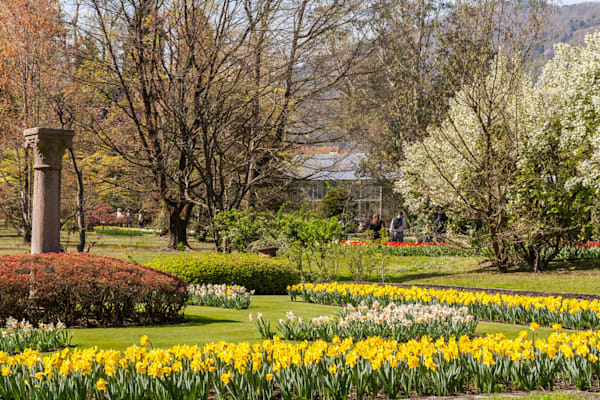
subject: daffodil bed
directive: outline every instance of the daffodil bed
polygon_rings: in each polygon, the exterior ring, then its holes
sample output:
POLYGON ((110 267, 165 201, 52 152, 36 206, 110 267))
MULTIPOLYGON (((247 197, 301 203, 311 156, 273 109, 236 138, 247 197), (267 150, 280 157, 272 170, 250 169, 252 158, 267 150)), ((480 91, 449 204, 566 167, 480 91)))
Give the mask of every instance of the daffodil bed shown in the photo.
POLYGON ((93 231, 98 234, 112 235, 135 236, 149 235, 155 232, 149 229, 144 229, 132 227, 107 226, 106 226, 93 226, 93 231))
POLYGON ((255 291, 248 291, 245 287, 237 285, 214 285, 210 284, 206 285, 188 285, 189 296, 188 303, 195 305, 227 308, 240 309, 247 309, 251 302, 251 297, 255 291))
POLYGON ((504 322, 519 323, 535 322, 547 326, 556 323, 575 329, 600 328, 600 301, 548 296, 530 296, 499 294, 476 293, 451 289, 405 288, 388 285, 344 284, 332 283, 330 284, 301 284, 288 286, 288 293, 293 302, 299 298, 307 302, 342 305, 347 304, 357 305, 363 303, 369 305, 375 302, 385 305, 390 303, 403 304, 441 304, 456 307, 467 307, 469 314, 481 319, 504 322))
POLYGON ((26 349, 36 349, 40 351, 56 350, 70 345, 72 335, 61 322, 47 324, 39 323, 37 328, 28 322, 24 320, 20 322, 13 318, 8 318, 6 322, 6 327, 0 330, 0 351, 5 352, 9 354, 22 351, 26 349))
POLYGON ((384 307, 377 302, 370 307, 363 303, 357 307, 348 304, 339 315, 325 316, 309 319, 303 319, 288 311, 285 319, 279 319, 279 328, 284 338, 294 340, 310 340, 321 339, 329 342, 335 336, 357 340, 375 336, 401 341, 405 341, 425 336, 433 338, 446 337, 460 337, 466 335, 473 335, 477 325, 477 320, 467 313, 467 307, 455 308, 439 305, 422 305, 418 304, 398 305, 391 303, 384 307))
POLYGON ((600 333, 589 331, 568 335, 557 330, 546 340, 531 338, 523 331, 518 339, 508 339, 500 335, 475 338, 466 337, 434 340, 425 337, 405 343, 377 338, 371 338, 358 342, 336 338, 330 344, 324 341, 293 343, 276 338, 252 345, 248 343, 212 343, 203 347, 183 345, 164 350, 152 349, 146 336, 141 339, 142 347, 132 346, 123 352, 97 349, 66 349, 46 356, 33 349, 13 356, 0 352, 0 398, 5 399, 206 399, 210 396, 233 399, 345 399, 351 394, 354 399, 362 399, 366 396, 384 395, 390 398, 418 394, 445 395, 470 391, 493 392, 505 389, 551 389, 558 384, 572 385, 582 390, 596 387, 600 373, 600 333))

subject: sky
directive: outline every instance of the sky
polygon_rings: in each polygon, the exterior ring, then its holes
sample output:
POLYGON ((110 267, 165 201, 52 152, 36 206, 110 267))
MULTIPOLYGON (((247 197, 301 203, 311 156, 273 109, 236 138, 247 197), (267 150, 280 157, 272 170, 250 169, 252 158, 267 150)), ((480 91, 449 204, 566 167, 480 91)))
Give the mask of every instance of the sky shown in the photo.
POLYGON ((598 1, 580 0, 561 0, 559 4, 563 5, 567 5, 580 3, 587 2, 598 2, 598 1))

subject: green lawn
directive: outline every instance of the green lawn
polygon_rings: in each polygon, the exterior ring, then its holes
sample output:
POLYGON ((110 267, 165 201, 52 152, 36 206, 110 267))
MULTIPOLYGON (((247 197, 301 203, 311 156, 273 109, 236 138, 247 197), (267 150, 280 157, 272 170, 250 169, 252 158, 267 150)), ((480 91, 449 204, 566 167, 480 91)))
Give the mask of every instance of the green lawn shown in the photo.
MULTIPOLYGON (((559 261, 552 264, 550 269, 542 273, 534 274, 522 269, 512 269, 505 273, 500 273, 495 269, 483 265, 483 260, 476 257, 436 257, 416 256, 414 257, 391 257, 387 260, 385 272, 386 282, 409 284, 429 284, 484 287, 541 291, 550 291, 580 293, 591 293, 600 294, 600 260, 589 260, 559 261)), ((370 281, 381 282, 381 272, 372 273, 370 281)), ((350 275, 346 273, 340 280, 345 281, 351 280, 350 275)))
POLYGON ((388 267, 390 281, 408 284, 431 284, 488 287, 530 290, 541 290, 580 293, 600 293, 600 260, 582 260, 567 262, 557 262, 552 265, 550 270, 539 274, 534 274, 521 270, 513 270, 503 274, 492 268, 480 266, 480 260, 474 257, 395 257, 390 260, 388 267))
MULTIPOLYGON (((295 302, 291 302, 287 296, 254 296, 249 310, 228 310, 208 307, 188 306, 185 311, 185 321, 172 325, 145 327, 73 329, 73 344, 82 347, 96 346, 103 349, 111 348, 121 350, 132 344, 138 344, 141 335, 148 335, 154 346, 163 348, 178 344, 204 344, 221 340, 235 342, 244 341, 255 342, 261 340, 254 321, 248 320, 248 315, 260 313, 276 327, 278 318, 285 318, 285 312, 290 311, 305 318, 323 315, 331 315, 340 309, 335 307, 295 302)), ((391 257, 386 265, 386 281, 410 284, 441 284, 473 286, 596 293, 600 293, 600 262, 588 261, 555 264, 550 271, 535 276, 527 272, 517 270, 504 274, 480 266, 480 259, 473 257, 391 257)), ((89 253, 121 258, 141 263, 145 263, 160 254, 167 242, 167 238, 154 235, 140 236, 102 235, 90 233, 88 237, 89 253)), ((0 228, 0 254, 29 253, 29 247, 8 230, 0 228)), ((480 322, 477 329, 480 334, 501 333, 511 338, 516 337, 521 330, 527 330, 527 326, 485 322, 480 322)), ((535 394, 524 398, 534 400, 574 400, 587 397, 569 393, 535 394)), ((62 242, 68 251, 75 251, 76 236, 62 233, 62 242)), ((197 242, 192 237, 189 242, 196 251, 212 250, 214 245, 197 242)), ((552 331, 548 328, 540 328, 535 337, 547 337, 552 331)), ((520 397, 516 394, 491 397, 496 400, 520 397)), ((373 281, 380 281, 379 271, 371 277, 373 281)), ((347 271, 340 280, 350 279, 347 271)))
MULTIPOLYGON (((248 320, 248 314, 261 312, 275 327, 277 319, 285 317, 285 313, 290 310, 304 317, 334 314, 336 307, 290 302, 287 296, 254 296, 251 309, 240 311, 191 306, 186 309, 186 321, 177 325, 150 327, 92 329, 74 329, 74 344, 81 346, 93 346, 122 349, 139 341, 139 336, 148 335, 156 346, 163 347, 179 343, 196 343, 201 344, 217 340, 236 341, 253 341, 260 340, 255 324, 248 320)), ((552 270, 535 276, 523 271, 512 271, 504 275, 480 266, 480 259, 473 257, 391 257, 386 265, 386 280, 410 284, 429 283, 474 286, 600 293, 600 270, 595 262, 580 262, 554 265, 552 270)), ((168 239, 154 235, 137 236, 101 235, 90 233, 87 242, 91 244, 90 253, 121 258, 142 263, 147 262, 161 253, 168 239)), ((0 229, 0 254, 28 253, 29 247, 8 229, 0 229)), ((479 322, 478 333, 503 333, 511 338, 527 327, 507 324, 479 322)), ((62 242, 68 251, 74 251, 77 237, 63 233, 62 242)), ((191 246, 196 250, 203 251, 213 249, 211 244, 197 242, 190 237, 191 246)), ((537 335, 547 336, 551 330, 543 327, 537 335)), ((379 280, 380 275, 373 275, 373 280, 379 280)))
MULTIPOLYGON (((385 281, 389 282, 409 284, 430 284, 464 286, 487 287, 514 289, 579 293, 591 293, 600 294, 600 260, 589 260, 561 261, 551 264, 550 269, 542 273, 533 274, 524 269, 511 269, 506 273, 499 273, 496 269, 486 266, 483 259, 476 257, 466 257, 444 256, 437 257, 417 256, 396 256, 387 258, 385 269, 385 281)), ((369 281, 381 282, 381 270, 372 271, 369 281)), ((350 273, 342 268, 340 281, 348 281, 352 280, 350 273)))
POLYGON ((261 340, 254 321, 248 320, 251 312, 255 317, 260 311, 266 319, 271 320, 273 329, 280 318, 285 318, 286 311, 291 311, 302 317, 312 317, 332 314, 340 309, 336 307, 295 302, 291 302, 288 296, 257 296, 252 296, 252 304, 248 310, 232 310, 210 307, 188 306, 185 313, 185 322, 176 325, 124 328, 74 329, 73 343, 81 347, 97 346, 101 348, 123 349, 129 345, 139 342, 139 338, 143 335, 148 335, 154 345, 158 347, 167 347, 177 344, 203 344, 220 340, 237 342, 242 341, 256 342, 261 340))
MULTIPOLYGON (((132 344, 138 343, 141 335, 148 335, 154 345, 158 347, 169 347, 176 344, 204 344, 221 340, 233 342, 247 341, 256 342, 261 340, 254 321, 250 321, 248 317, 251 312, 255 318, 257 313, 262 313, 264 318, 270 320, 272 328, 275 328, 279 319, 284 318, 287 311, 292 311, 303 318, 334 314, 339 308, 331 306, 318 305, 299 302, 291 302, 287 296, 253 296, 251 307, 247 310, 231 310, 209 307, 187 306, 185 315, 186 321, 180 324, 163 326, 123 328, 74 329, 73 344, 83 347, 97 346, 104 349, 112 348, 121 350, 132 344)), ((526 331, 527 327, 507 324, 480 322, 477 332, 482 334, 491 333, 502 333, 511 338, 515 338, 522 329, 526 331)), ((539 337, 546 337, 551 333, 551 329, 541 328, 537 335, 539 337)))
MULTIPOLYGON (((502 275, 493 269, 480 266, 482 259, 475 257, 390 257, 386 264, 386 281, 409 284, 432 284, 487 287, 535 290, 560 291, 578 293, 600 293, 600 260, 588 260, 568 262, 560 262, 553 264, 550 271, 535 275, 521 270, 513 270, 502 275)), ((111 235, 100 235, 90 232, 88 236, 89 253, 121 258, 141 263, 146 263, 161 253, 169 239, 155 235, 133 236, 111 235)), ((4 228, 0 230, 0 254, 29 253, 29 247, 9 229, 4 228)), ((67 251, 75 251, 77 237, 63 232, 61 239, 67 251)), ((214 250, 214 245, 210 243, 197 242, 194 237, 190 237, 190 246, 197 251, 214 250)), ((375 271, 371 277, 372 281, 381 281, 380 271, 375 271)), ((341 280, 350 280, 350 272, 342 270, 341 280)))
MULTIPOLYGON (((100 235, 93 232, 88 232, 86 239, 86 250, 89 246, 89 253, 120 258, 141 263, 146 263, 162 252, 168 243, 168 237, 161 237, 157 235, 132 236, 118 235, 100 235)), ((0 255, 7 254, 28 253, 30 250, 30 245, 23 243, 21 238, 16 236, 13 231, 5 228, 0 228, 0 255)), ((75 234, 69 234, 66 232, 61 232, 61 243, 67 252, 75 252, 79 237, 75 234)), ((213 250, 215 246, 210 243, 198 242, 193 236, 189 236, 189 243, 194 250, 200 251, 213 250)))

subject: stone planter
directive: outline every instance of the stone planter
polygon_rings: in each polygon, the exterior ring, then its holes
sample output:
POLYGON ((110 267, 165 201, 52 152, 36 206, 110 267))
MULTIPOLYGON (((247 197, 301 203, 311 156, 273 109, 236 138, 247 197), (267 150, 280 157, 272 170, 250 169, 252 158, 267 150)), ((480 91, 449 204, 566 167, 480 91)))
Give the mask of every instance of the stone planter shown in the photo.
POLYGON ((278 247, 270 246, 272 247, 266 247, 258 248, 257 250, 259 254, 260 255, 264 257, 275 257, 277 253, 278 249, 278 247))

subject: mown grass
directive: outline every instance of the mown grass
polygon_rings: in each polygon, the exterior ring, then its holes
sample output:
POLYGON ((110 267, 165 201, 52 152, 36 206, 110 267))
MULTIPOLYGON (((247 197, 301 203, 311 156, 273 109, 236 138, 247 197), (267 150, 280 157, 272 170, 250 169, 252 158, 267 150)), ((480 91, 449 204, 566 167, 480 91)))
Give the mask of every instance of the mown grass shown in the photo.
MULTIPOLYGON (((534 275, 522 269, 513 269, 503 274, 492 268, 484 266, 483 259, 476 257, 428 257, 424 256, 404 257, 388 257, 385 269, 385 278, 387 282, 411 284, 430 284, 490 287, 512 289, 558 291, 577 293, 591 293, 600 294, 600 260, 581 260, 553 263, 549 271, 534 275)), ((155 235, 133 236, 111 235, 99 235, 89 231, 87 241, 90 253, 115 257, 145 264, 164 251, 168 238, 155 235)), ((29 253, 29 247, 9 229, 3 228, 0 232, 0 254, 29 253)), ((67 251, 75 251, 78 236, 62 232, 61 242, 67 251)), ((195 241, 195 237, 190 237, 190 245, 196 251, 214 250, 214 244, 195 241)), ((375 270, 370 277, 371 281, 381 281, 381 270, 375 270)), ((339 280, 351 280, 351 275, 347 269, 343 269, 339 280)))
MULTIPOLYGON (((255 342, 261 340, 254 322, 248 321, 248 314, 261 312, 275 327, 278 319, 285 317, 285 313, 290 310, 303 317, 310 317, 334 314, 337 308, 328 306, 291 302, 287 296, 254 296, 250 310, 227 310, 215 308, 192 306, 186 308, 185 321, 174 325, 143 327, 75 329, 73 343, 81 347, 97 346, 101 348, 123 349, 132 344, 137 343, 142 335, 148 335, 156 347, 166 347, 181 343, 200 344, 221 340, 237 342, 242 341, 255 342)), ((596 293, 600 293, 600 271, 596 262, 584 261, 555 264, 551 271, 536 275, 517 270, 502 274, 480 265, 481 260, 475 257, 390 257, 386 267, 386 281, 400 282, 410 284, 428 283, 473 286, 596 293)), ((141 263, 145 263, 163 252, 168 239, 157 235, 135 236, 98 235, 91 232, 88 236, 89 253, 121 258, 141 263)), ((29 247, 18 237, 7 230, 0 230, 0 254, 29 253, 29 247)), ((479 334, 500 333, 512 338, 528 327, 500 323, 480 322, 477 330, 479 334)), ((68 251, 75 251, 77 236, 62 233, 62 243, 68 251)), ((198 251, 212 250, 213 244, 199 243, 190 238, 191 246, 198 251)), ((537 337, 547 337, 552 331, 547 328, 540 328, 537 337)), ((378 270, 371 279, 379 281, 380 275, 378 270)), ((346 279, 350 278, 348 271, 343 271, 346 279)))
POLYGON ((253 296, 250 308, 246 310, 233 310, 210 307, 188 306, 185 311, 185 321, 179 324, 172 325, 144 327, 74 329, 73 344, 84 347, 97 346, 101 348, 123 349, 132 344, 139 343, 139 337, 147 334, 155 347, 169 347, 176 344, 203 344, 222 340, 230 342, 248 341, 253 342, 262 341, 254 321, 248 320, 251 312, 255 318, 260 311, 265 319, 270 320, 273 329, 280 318, 285 318, 286 311, 292 311, 297 315, 305 318, 332 314, 339 309, 335 307, 297 302, 291 302, 287 296, 258 296, 253 296))
MULTIPOLYGON (((86 240, 86 249, 89 253, 120 258, 140 263, 146 263, 164 250, 168 243, 168 237, 156 235, 133 236, 121 235, 97 234, 93 232, 88 232, 86 240)), ((7 254, 29 253, 30 249, 30 245, 23 242, 22 238, 16 236, 12 230, 4 228, 0 228, 0 255, 7 254)), ((61 243, 67 252, 75 252, 78 241, 78 234, 70 234, 66 232, 61 232, 61 243)), ((193 236, 189 236, 189 242, 192 248, 197 251, 213 250, 215 246, 211 243, 198 242, 193 236)))
MULTIPOLYGON (((181 323, 172 325, 144 327, 73 329, 74 336, 73 344, 83 347, 90 347, 97 346, 104 349, 123 349, 130 345, 138 343, 141 336, 147 335, 156 347, 168 347, 178 344, 203 344, 222 340, 230 342, 257 342, 262 340, 259 334, 254 321, 249 320, 249 313, 253 313, 254 319, 259 312, 263 314, 263 318, 271 321, 271 327, 276 328, 278 319, 285 318, 286 312, 291 311, 304 318, 335 314, 341 308, 329 306, 290 301, 288 296, 258 296, 253 296, 251 307, 246 310, 232 310, 210 307, 188 306, 185 311, 185 321, 181 323)), ((527 326, 512 325, 496 323, 480 322, 477 329, 478 334, 501 333, 508 337, 513 338, 517 337, 520 331, 527 330, 527 326)), ((535 337, 547 337, 552 331, 548 328, 540 328, 535 337)))
POLYGON ((513 269, 506 273, 500 273, 491 267, 484 267, 480 264, 482 260, 472 257, 459 258, 455 257, 438 257, 428 260, 423 260, 419 257, 407 257, 403 259, 391 259, 389 265, 389 275, 390 281, 408 284, 431 284, 487 287, 528 290, 552 291, 578 293, 591 293, 600 294, 600 260, 589 260, 561 261, 552 264, 550 269, 542 273, 534 274, 522 269, 513 269))
MULTIPOLYGON (((477 257, 466 257, 444 256, 437 257, 417 256, 396 256, 387 258, 384 272, 385 282, 390 282, 408 284, 430 284, 529 290, 600 294, 600 259, 565 261, 559 261, 552 264, 549 270, 542 273, 534 274, 524 269, 511 268, 508 273, 501 273, 497 270, 486 265, 485 260, 477 257)), ((369 275, 369 280, 375 282, 381 282, 381 270, 378 268, 369 275)), ((342 270, 339 281, 351 281, 352 277, 348 270, 342 270)))

